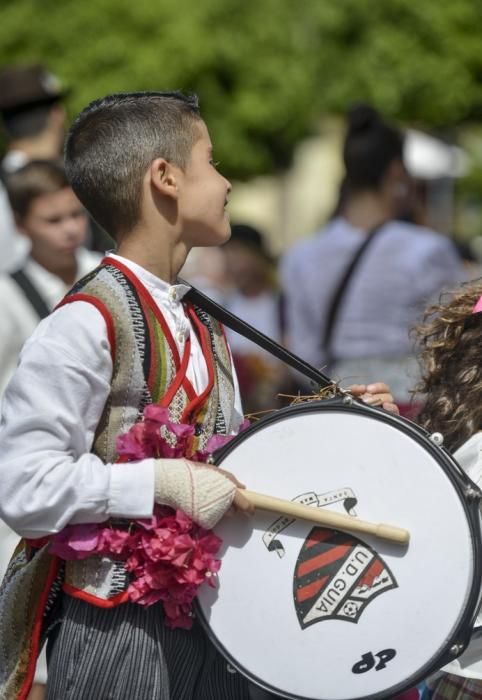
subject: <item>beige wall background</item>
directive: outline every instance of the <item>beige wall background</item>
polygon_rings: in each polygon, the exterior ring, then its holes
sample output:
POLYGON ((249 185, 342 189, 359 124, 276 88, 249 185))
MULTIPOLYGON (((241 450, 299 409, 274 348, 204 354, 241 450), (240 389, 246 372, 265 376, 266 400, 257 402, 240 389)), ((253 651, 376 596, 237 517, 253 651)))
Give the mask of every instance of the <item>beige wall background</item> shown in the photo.
POLYGON ((295 152, 292 166, 290 170, 277 176, 258 177, 249 182, 233 182, 233 190, 230 197, 229 209, 232 221, 238 223, 248 223, 258 228, 265 235, 272 252, 278 255, 295 242, 314 233, 326 220, 331 214, 337 200, 339 183, 342 177, 341 153, 343 134, 342 121, 335 118, 328 118, 320 122, 316 135, 301 142, 295 152))

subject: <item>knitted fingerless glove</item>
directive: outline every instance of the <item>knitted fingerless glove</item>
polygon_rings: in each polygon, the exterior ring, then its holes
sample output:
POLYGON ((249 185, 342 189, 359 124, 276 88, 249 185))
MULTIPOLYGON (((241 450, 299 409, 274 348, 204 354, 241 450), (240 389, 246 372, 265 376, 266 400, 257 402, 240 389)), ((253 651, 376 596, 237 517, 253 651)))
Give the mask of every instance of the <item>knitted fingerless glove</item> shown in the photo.
POLYGON ((212 529, 229 508, 233 500, 236 490, 235 484, 221 473, 213 469, 195 465, 186 459, 160 459, 155 461, 155 501, 160 504, 167 505, 173 508, 182 510, 198 524, 207 529, 212 529))

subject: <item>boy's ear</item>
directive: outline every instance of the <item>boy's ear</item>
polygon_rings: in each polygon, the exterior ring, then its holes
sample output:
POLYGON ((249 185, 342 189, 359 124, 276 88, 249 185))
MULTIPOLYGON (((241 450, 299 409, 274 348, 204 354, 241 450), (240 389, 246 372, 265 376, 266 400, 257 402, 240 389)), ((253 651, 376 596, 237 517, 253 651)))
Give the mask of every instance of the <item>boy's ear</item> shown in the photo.
POLYGON ((157 158, 150 164, 150 180, 151 184, 158 192, 164 196, 170 197, 174 199, 178 199, 178 188, 179 170, 169 162, 162 158, 157 158))

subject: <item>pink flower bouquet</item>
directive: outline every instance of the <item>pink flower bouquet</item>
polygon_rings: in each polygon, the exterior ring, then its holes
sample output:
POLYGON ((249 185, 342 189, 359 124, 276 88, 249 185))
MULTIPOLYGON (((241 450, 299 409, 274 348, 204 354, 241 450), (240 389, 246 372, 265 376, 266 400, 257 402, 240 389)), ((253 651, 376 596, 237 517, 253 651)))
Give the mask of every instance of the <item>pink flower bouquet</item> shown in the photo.
MULTIPOLYGON (((126 568, 133 576, 127 592, 130 601, 145 605, 162 601, 167 626, 189 629, 192 625, 192 603, 199 586, 207 581, 210 586, 215 586, 215 576, 220 567, 221 561, 215 558, 222 542, 212 531, 205 530, 192 521, 185 513, 162 506, 156 506, 151 520, 136 520, 131 522, 128 530, 104 524, 92 524, 68 526, 52 538, 50 551, 65 560, 80 559, 95 555, 104 555, 123 560, 126 568)), ((196 452, 194 426, 172 423, 167 409, 152 403, 145 408, 143 419, 118 438, 117 446, 121 461, 134 461, 149 457, 162 458, 186 457, 195 461, 205 462, 212 452, 227 443, 233 437, 217 435, 208 440, 205 450, 196 452)))

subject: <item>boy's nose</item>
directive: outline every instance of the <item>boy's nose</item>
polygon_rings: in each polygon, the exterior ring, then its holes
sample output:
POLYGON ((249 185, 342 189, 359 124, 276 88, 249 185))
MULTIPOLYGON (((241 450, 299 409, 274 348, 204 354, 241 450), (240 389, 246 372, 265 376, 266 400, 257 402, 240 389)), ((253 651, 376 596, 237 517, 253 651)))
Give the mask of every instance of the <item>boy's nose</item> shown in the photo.
POLYGON ((84 222, 76 218, 72 217, 67 219, 64 223, 63 229, 66 236, 70 238, 80 239, 83 237, 86 227, 84 222))

